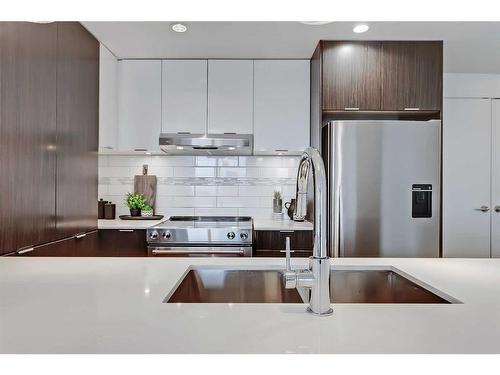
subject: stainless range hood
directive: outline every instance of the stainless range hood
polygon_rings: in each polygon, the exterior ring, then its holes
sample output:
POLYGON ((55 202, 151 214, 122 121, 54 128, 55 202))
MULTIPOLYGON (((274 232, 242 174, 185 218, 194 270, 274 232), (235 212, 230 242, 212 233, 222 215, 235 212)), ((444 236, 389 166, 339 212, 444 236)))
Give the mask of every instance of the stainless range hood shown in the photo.
POLYGON ((159 143, 160 147, 165 153, 173 155, 212 155, 216 156, 221 155, 252 155, 253 149, 253 135, 249 134, 235 134, 231 133, 217 134, 166 133, 161 133, 159 139, 159 143))

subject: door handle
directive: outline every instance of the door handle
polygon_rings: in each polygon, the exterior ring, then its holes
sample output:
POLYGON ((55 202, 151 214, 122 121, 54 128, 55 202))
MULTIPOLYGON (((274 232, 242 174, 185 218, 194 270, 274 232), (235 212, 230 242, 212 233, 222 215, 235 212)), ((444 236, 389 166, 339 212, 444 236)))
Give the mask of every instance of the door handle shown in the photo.
POLYGON ((500 213, 500 206, 495 206, 494 209, 495 212, 500 213))
POLYGON ((484 205, 479 208, 474 209, 477 211, 485 212, 488 212, 490 208, 488 206, 484 206, 484 205))

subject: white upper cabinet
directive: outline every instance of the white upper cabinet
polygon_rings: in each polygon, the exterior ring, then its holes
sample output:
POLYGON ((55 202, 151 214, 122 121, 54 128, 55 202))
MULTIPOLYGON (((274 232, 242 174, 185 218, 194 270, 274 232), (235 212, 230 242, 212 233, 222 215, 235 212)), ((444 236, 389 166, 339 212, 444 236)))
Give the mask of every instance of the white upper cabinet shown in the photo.
POLYGON ((100 47, 99 74, 99 151, 107 151, 116 150, 118 142, 118 119, 117 96, 117 68, 118 62, 116 58, 106 47, 101 44, 100 47))
POLYGON ((299 154, 310 145, 310 69, 309 60, 255 60, 254 65, 254 154, 259 155, 292 154, 299 154))
POLYGON ((207 60, 164 60, 162 63, 162 133, 177 133, 181 132, 198 133, 205 133, 207 128, 207 60))
POLYGON ((208 60, 208 133, 230 133, 249 134, 253 133, 253 60, 208 60))
POLYGON ((118 71, 119 75, 118 108, 119 129, 118 146, 121 151, 138 151, 145 150, 155 152, 159 151, 159 135, 161 131, 161 60, 123 60, 118 63, 119 67, 118 71))
POLYGON ((491 100, 477 98, 445 98, 443 109, 444 122, 443 127, 443 257, 490 257, 490 219, 491 213, 490 196, 491 140, 491 100))

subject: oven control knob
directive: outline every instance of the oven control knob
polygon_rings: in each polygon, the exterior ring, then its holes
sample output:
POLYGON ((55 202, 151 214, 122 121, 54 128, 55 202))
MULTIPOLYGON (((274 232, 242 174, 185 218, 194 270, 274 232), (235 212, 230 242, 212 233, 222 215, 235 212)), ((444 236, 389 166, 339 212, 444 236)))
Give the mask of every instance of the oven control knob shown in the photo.
POLYGON ((240 234, 240 238, 243 240, 246 240, 248 238, 248 234, 247 232, 243 232, 240 234))
POLYGON ((150 232, 149 236, 151 240, 152 239, 154 240, 158 239, 158 233, 155 229, 155 231, 150 232))
POLYGON ((233 232, 229 232, 227 235, 228 239, 232 239, 231 240, 235 238, 235 233, 233 232))
POLYGON ((166 239, 167 240, 171 238, 171 233, 168 231, 166 231, 162 233, 163 240, 164 239, 166 239))

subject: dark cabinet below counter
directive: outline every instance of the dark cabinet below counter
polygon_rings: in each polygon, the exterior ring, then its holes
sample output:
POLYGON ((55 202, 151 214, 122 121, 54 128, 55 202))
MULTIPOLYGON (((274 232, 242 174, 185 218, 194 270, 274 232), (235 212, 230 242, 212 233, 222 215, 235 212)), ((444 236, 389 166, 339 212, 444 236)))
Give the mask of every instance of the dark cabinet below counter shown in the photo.
POLYGON ((99 256, 107 257, 142 257, 148 256, 147 249, 146 230, 142 229, 103 229, 99 231, 99 256))
POLYGON ((281 231, 267 230, 258 230, 254 232, 253 257, 285 257, 286 236, 290 238, 292 257, 307 257, 312 256, 313 242, 313 231, 309 230, 281 231))

